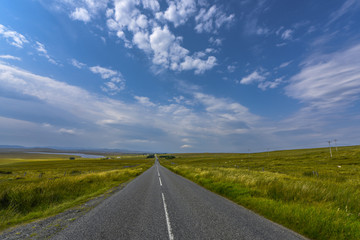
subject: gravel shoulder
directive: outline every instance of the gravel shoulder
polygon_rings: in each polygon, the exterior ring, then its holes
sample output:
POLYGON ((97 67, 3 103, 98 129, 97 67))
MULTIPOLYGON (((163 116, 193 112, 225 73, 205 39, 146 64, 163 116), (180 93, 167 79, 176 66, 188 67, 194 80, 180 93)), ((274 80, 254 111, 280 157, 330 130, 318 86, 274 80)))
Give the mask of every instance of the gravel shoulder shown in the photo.
POLYGON ((37 220, 30 223, 25 224, 13 227, 0 232, 0 239, 3 240, 33 239, 48 239, 50 238, 65 228, 74 221, 85 214, 89 211, 97 206, 106 199, 110 196, 116 193, 124 188, 130 181, 129 182, 123 183, 116 187, 111 189, 105 193, 99 196, 94 198, 79 206, 74 207, 54 216, 49 217, 44 219, 37 220))

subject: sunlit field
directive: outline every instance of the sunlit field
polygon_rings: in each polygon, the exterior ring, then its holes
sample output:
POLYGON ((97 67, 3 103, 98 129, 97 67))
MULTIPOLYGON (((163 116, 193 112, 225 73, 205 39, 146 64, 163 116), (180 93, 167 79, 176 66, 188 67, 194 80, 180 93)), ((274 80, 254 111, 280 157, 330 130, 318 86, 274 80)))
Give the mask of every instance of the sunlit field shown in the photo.
POLYGON ((161 164, 173 171, 213 191, 270 219, 294 230, 312 239, 360 239, 360 146, 332 148, 333 158, 330 157, 329 149, 315 149, 282 151, 248 154, 175 154, 176 158, 167 160, 161 157, 161 164))
POLYGON ((63 211, 69 208, 85 202, 90 199, 103 193, 110 189, 134 178, 153 165, 153 160, 141 155, 135 155, 113 156, 111 158, 95 159, 85 159, 77 158, 71 161, 68 156, 20 153, 0 153, 0 230, 4 229, 17 224, 52 215, 63 211))

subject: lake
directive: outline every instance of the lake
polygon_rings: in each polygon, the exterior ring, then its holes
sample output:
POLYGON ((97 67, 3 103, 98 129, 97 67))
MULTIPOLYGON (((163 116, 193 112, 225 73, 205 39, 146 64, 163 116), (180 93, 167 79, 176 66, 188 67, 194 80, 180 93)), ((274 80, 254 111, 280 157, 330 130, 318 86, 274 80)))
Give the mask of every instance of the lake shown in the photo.
POLYGON ((80 153, 59 153, 43 152, 27 152, 30 153, 44 154, 61 155, 67 155, 78 156, 82 158, 105 158, 105 156, 99 155, 86 154, 80 153))

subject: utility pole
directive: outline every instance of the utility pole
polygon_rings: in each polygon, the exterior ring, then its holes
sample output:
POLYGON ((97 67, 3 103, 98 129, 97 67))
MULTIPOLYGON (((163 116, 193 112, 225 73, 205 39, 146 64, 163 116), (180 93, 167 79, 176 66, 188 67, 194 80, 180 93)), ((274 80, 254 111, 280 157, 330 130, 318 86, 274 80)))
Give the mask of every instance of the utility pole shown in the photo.
POLYGON ((338 151, 336 141, 337 143, 337 139, 334 139, 336 149, 336 153, 338 151))
POLYGON ((332 157, 331 144, 330 146, 331 141, 328 141, 329 145, 330 153, 331 159, 332 157))

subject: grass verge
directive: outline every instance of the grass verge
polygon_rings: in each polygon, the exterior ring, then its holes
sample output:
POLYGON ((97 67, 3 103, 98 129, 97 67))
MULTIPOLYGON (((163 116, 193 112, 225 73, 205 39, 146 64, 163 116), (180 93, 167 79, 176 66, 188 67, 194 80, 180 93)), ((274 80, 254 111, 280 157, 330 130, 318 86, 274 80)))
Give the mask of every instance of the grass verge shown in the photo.
POLYGON ((145 157, 134 156, 123 159, 95 159, 77 160, 73 161, 60 159, 54 159, 37 161, 36 159, 17 159, 15 162, 10 159, 2 159, 7 164, 0 164, 0 230, 22 223, 53 215, 63 211, 68 208, 78 205, 85 202, 91 198, 95 197, 120 184, 128 181, 134 178, 152 166, 153 161, 144 159, 145 157))
POLYGON ((360 196, 360 147, 349 147, 347 148, 339 148, 337 154, 333 158, 329 158, 326 149, 316 149, 253 154, 192 154, 176 155, 176 159, 166 160, 160 160, 164 166, 210 190, 219 194, 264 216, 312 239, 360 239, 360 206, 359 202, 360 196))

